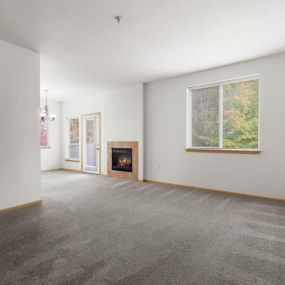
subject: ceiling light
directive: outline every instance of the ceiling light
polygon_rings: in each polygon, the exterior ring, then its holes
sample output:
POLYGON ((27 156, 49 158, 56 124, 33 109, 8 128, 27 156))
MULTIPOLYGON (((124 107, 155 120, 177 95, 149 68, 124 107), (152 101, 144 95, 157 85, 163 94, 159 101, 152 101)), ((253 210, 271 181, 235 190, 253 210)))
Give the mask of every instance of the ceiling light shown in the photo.
POLYGON ((45 107, 41 108, 40 113, 40 117, 41 121, 54 121, 56 118, 56 114, 53 114, 49 115, 49 111, 47 101, 47 96, 48 90, 45 90, 46 101, 44 106, 45 107))

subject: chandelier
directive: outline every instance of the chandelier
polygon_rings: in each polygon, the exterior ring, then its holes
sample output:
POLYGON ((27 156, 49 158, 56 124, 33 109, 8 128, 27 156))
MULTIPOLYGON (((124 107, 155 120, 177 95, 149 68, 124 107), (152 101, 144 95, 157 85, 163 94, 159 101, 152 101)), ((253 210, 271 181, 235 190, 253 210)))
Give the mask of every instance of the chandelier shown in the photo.
POLYGON ((46 98, 45 104, 43 108, 41 108, 40 113, 40 117, 41 121, 45 122, 46 121, 54 121, 56 118, 56 114, 49 114, 49 111, 47 101, 47 96, 48 90, 45 90, 45 94, 46 98))

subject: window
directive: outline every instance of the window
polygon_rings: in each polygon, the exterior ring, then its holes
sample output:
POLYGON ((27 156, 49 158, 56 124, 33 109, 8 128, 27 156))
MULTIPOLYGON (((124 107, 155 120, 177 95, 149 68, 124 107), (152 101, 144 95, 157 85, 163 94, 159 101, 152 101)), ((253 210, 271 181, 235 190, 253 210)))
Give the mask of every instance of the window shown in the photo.
POLYGON ((187 149, 195 151, 200 149, 201 151, 210 149, 223 150, 258 150, 259 144, 259 79, 254 77, 243 79, 207 85, 200 87, 189 88, 188 96, 187 115, 187 149))
POLYGON ((44 147, 48 147, 48 121, 44 121, 40 120, 40 146, 44 148, 44 147))
POLYGON ((79 120, 78 118, 74 118, 72 119, 68 119, 68 156, 67 154, 68 159, 73 160, 79 160, 79 120))

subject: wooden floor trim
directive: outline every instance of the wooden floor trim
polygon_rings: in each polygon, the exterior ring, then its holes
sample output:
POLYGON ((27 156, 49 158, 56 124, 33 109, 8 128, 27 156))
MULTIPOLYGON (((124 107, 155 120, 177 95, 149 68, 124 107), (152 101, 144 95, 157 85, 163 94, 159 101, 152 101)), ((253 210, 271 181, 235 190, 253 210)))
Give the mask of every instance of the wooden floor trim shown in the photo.
POLYGON ((60 168, 55 168, 57 169, 53 169, 41 170, 41 172, 47 172, 58 171, 62 169, 60 168))
POLYGON ((253 198, 258 199, 269 200, 277 202, 285 202, 285 199, 279 198, 275 198, 271 197, 261 196, 250 194, 241 193, 237 192, 232 192, 223 190, 208 188, 206 187, 194 186, 179 184, 164 182, 152 180, 145 179, 144 182, 153 183, 167 186, 171 186, 178 187, 187 188, 193 190, 199 190, 212 192, 219 193, 236 196, 248 198, 253 198))
POLYGON ((81 170, 71 169, 65 168, 61 168, 58 170, 63 171, 68 171, 72 172, 83 173, 81 170))
POLYGON ((29 207, 41 204, 42 202, 42 200, 37 200, 35 201, 34 201, 27 203, 11 207, 3 209, 0 210, 0 213, 8 212, 18 209, 29 207))
POLYGON ((40 171, 43 172, 48 172, 61 171, 65 171, 76 172, 83 173, 81 172, 83 171, 74 169, 62 168, 58 168, 56 169, 42 170, 40 171))

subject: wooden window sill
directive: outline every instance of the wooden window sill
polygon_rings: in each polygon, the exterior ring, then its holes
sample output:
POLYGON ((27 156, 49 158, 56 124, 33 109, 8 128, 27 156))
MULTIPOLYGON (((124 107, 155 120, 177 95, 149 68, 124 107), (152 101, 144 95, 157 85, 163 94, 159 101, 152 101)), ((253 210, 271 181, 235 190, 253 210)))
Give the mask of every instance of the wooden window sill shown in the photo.
POLYGON ((40 146, 41 149, 51 149, 51 146, 40 146))
POLYGON ((260 154, 261 152, 261 150, 257 149, 227 149, 209 148, 186 148, 186 151, 189 152, 197 152, 214 153, 223 153, 240 154, 260 154))
POLYGON ((66 159, 64 160, 67 162, 74 162, 79 163, 80 161, 80 160, 66 159))

